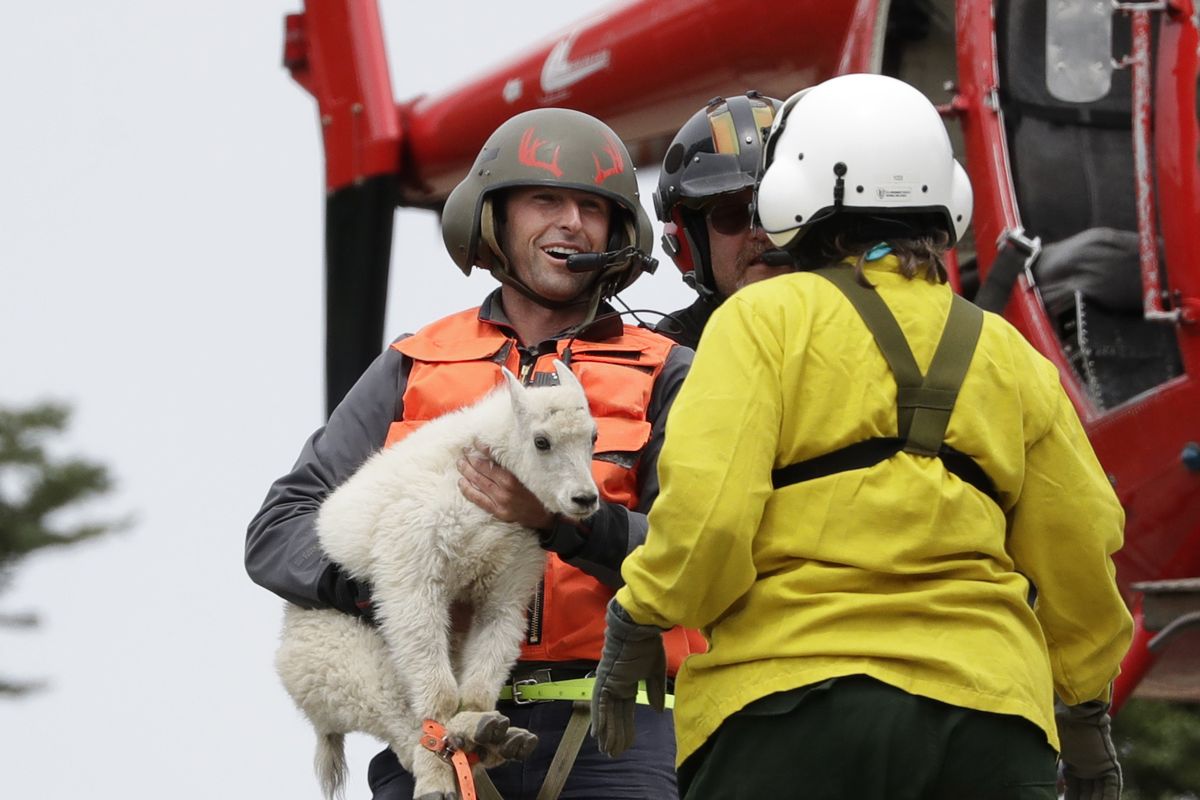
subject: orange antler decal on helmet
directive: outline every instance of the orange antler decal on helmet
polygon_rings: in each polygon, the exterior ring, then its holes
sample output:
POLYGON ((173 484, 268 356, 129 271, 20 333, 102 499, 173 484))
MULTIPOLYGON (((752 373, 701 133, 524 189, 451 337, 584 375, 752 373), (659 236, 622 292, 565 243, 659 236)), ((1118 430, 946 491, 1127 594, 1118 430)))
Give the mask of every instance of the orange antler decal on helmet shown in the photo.
POLYGON ((596 169, 594 181, 596 185, 601 185, 609 176, 624 173, 624 162, 619 146, 611 137, 606 134, 607 143, 604 148, 604 153, 608 156, 611 166, 606 168, 601 166, 600 157, 596 154, 592 154, 596 169))
POLYGON ((548 143, 544 140, 535 138, 535 129, 531 126, 523 133, 519 147, 519 161, 524 165, 545 169, 551 173, 557 178, 564 174, 558 164, 560 146, 555 146, 550 162, 539 160, 537 154, 538 149, 548 143))

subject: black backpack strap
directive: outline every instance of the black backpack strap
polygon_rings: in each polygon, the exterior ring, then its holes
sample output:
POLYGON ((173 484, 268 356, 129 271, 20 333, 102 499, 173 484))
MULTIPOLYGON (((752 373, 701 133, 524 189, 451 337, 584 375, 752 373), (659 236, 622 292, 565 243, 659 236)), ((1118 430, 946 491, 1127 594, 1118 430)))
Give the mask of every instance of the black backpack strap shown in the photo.
POLYGON ((822 455, 786 466, 772 471, 772 481, 774 489, 778 490, 790 485, 841 472, 870 467, 893 456, 904 448, 904 440, 894 437, 878 437, 861 441, 822 455))
POLYGON ((947 445, 943 445, 938 455, 947 470, 966 483, 973 486, 982 493, 990 498, 999 506, 1000 498, 993 482, 984 470, 969 456, 947 445))
MULTIPOLYGON (((903 450, 904 442, 896 437, 877 437, 858 442, 828 453, 771 471, 773 488, 779 490, 795 484, 846 471, 869 468, 903 450)), ((964 482, 971 485, 1000 505, 999 496, 991 479, 975 461, 965 454, 944 444, 937 455, 947 470, 964 482)))

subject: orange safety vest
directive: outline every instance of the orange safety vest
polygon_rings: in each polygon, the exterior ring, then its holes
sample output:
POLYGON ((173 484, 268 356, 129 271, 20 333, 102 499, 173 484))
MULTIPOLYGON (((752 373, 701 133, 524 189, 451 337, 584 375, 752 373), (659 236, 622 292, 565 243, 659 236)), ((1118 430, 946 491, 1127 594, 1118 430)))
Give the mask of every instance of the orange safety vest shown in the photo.
MULTIPOLYGON (((636 474, 633 467, 652 430, 647 414, 653 387, 674 342, 658 334, 626 324, 622 336, 597 342, 576 339, 570 343, 570 367, 583 386, 598 429, 592 472, 603 499, 634 509, 638 503, 636 474)), ((477 401, 502 381, 501 366, 517 375, 521 368, 517 342, 496 325, 479 319, 478 308, 448 316, 391 345, 412 361, 403 400, 403 417, 391 424, 385 445, 394 444, 428 421, 477 401)), ((598 661, 603 647, 605 608, 614 591, 550 552, 542 582, 529 613, 528 635, 520 657, 522 661, 598 661)), ((677 628, 664 635, 670 673, 674 675, 685 656, 708 649, 699 632, 677 628)), ((543 355, 519 377, 528 385, 538 373, 554 373, 553 360, 561 357, 568 342, 559 340, 556 352, 543 355)))

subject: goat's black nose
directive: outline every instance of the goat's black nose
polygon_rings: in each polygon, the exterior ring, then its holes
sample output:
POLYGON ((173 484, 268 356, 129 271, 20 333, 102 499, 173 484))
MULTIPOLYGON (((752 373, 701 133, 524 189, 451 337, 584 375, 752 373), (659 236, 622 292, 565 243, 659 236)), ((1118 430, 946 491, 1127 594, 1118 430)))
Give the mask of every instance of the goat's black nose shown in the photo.
POLYGON ((581 508, 589 508, 595 504, 598 497, 596 493, 589 493, 585 494, 580 494, 576 495, 571 498, 574 503, 581 508))

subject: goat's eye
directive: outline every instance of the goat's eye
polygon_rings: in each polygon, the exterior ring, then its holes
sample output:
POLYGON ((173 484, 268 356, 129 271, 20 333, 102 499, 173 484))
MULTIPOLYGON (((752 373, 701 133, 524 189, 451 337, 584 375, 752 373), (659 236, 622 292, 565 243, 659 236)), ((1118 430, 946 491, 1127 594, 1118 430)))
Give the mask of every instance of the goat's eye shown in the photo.
POLYGON ((594 446, 598 440, 598 432, 593 432, 591 439, 592 445, 594 446))
POLYGON ((549 450, 551 445, 549 439, 543 435, 539 435, 534 438, 535 447, 540 451, 544 451, 549 450))

